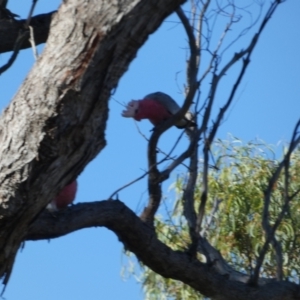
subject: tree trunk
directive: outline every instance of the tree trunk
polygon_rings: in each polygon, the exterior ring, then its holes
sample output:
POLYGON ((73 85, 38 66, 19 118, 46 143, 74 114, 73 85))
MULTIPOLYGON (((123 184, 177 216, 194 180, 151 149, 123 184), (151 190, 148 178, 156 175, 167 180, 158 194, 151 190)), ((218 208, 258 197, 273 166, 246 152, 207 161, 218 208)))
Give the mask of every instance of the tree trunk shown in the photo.
POLYGON ((112 91, 117 85, 118 81, 150 33, 154 32, 166 16, 173 12, 184 0, 160 0, 156 1, 144 0, 106 0, 98 1, 71 0, 63 2, 58 12, 53 18, 47 44, 43 53, 36 63, 8 108, 4 110, 0 120, 0 150, 2 154, 0 160, 0 180, 1 184, 0 195, 0 276, 5 276, 4 283, 8 280, 16 253, 27 233, 29 225, 35 220, 50 200, 68 183, 76 178, 84 168, 105 146, 105 130, 108 113, 108 101, 112 91))

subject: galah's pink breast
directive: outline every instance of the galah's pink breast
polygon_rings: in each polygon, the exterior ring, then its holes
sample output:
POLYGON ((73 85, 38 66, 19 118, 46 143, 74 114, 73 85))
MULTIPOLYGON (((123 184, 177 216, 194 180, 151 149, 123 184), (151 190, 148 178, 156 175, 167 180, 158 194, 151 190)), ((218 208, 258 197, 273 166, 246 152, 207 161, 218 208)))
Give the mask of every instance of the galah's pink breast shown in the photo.
POLYGON ((147 119, 155 126, 159 124, 172 116, 170 112, 159 102, 155 100, 149 99, 144 99, 139 101, 139 107, 135 117, 136 120, 147 119))
POLYGON ((76 195, 77 189, 77 182, 76 180, 64 187, 56 197, 54 200, 54 201, 56 205, 57 209, 61 209, 66 207, 74 201, 76 195))

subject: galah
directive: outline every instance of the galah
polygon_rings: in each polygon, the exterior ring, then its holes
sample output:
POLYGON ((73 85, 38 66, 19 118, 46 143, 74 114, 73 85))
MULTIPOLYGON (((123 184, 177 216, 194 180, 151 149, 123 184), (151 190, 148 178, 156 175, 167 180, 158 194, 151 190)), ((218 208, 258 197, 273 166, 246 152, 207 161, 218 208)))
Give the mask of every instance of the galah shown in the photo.
POLYGON ((63 188, 55 198, 48 204, 47 209, 50 211, 54 211, 59 210, 65 208, 74 201, 76 195, 77 189, 77 180, 75 180, 63 188))
MULTIPOLYGON (((159 125, 164 121, 171 117, 175 114, 180 110, 180 106, 168 95, 164 93, 160 92, 156 92, 150 94, 146 96, 141 100, 133 100, 128 103, 126 109, 122 113, 122 117, 131 117, 138 121, 142 119, 148 119, 155 126, 159 125)), ((195 126, 194 122, 190 121, 191 113, 187 113, 182 119, 176 121, 175 126, 178 128, 183 128, 195 126)))

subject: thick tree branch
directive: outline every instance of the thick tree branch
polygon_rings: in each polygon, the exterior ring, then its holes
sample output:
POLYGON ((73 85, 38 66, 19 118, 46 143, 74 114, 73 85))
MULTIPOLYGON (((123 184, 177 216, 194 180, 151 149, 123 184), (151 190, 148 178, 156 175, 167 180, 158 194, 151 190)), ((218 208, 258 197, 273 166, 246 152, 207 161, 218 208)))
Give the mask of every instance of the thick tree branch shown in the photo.
POLYGON ((296 300, 299 295, 299 290, 296 284, 284 281, 280 282, 269 282, 263 285, 256 287, 251 287, 246 283, 230 280, 226 274, 220 274, 216 272, 213 265, 201 263, 195 259, 191 258, 188 253, 173 250, 158 240, 153 229, 143 222, 128 208, 121 201, 103 201, 99 202, 78 204, 57 213, 54 218, 50 213, 45 211, 39 217, 30 227, 24 240, 36 240, 53 238, 61 236, 83 228, 98 226, 104 226, 111 230, 115 233, 126 248, 136 254, 139 260, 156 272, 165 277, 179 280, 189 285, 206 296, 219 300, 263 300, 267 299, 278 300, 296 300))
MULTIPOLYGON (((19 20, 14 20, 0 19, 0 53, 8 52, 9 51, 13 51, 15 45, 15 41, 17 40, 20 30, 24 30, 27 19, 19 20)), ((49 33, 51 20, 55 13, 56 12, 49 12, 51 13, 37 15, 31 18, 29 25, 32 26, 34 33, 35 44, 38 45, 46 42, 49 33)), ((25 49, 31 47, 29 40, 25 40, 20 47, 20 49, 25 49)))

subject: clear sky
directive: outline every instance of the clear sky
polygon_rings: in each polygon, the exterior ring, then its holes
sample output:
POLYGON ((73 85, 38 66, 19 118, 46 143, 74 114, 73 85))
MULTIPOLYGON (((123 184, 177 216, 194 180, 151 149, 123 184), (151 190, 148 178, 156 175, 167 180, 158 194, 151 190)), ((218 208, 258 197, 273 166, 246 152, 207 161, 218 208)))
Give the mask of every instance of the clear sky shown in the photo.
MULTIPOLYGON (((114 191, 121 186, 141 175, 147 166, 146 156, 147 142, 138 132, 134 120, 121 118, 122 104, 132 99, 140 99, 150 92, 161 91, 169 94, 181 105, 183 100, 182 86, 185 75, 186 38, 176 16, 172 15, 163 24, 160 29, 149 38, 121 80, 110 104, 110 113, 107 130, 107 146, 94 161, 90 163, 79 177, 79 188, 75 203, 82 202, 104 200, 114 191)), ((122 267, 126 264, 126 259, 122 252, 122 245, 118 240, 114 233, 104 228, 92 228, 79 231, 63 237, 49 241, 26 242, 24 249, 18 253, 12 276, 4 296, 8 300, 40 300, 125 299, 136 300, 143 299, 142 287, 132 278, 124 281, 120 275, 122 267)), ((218 138, 226 138, 229 133, 245 141, 249 141, 258 138, 273 144, 289 141, 294 126, 300 115, 300 82, 299 77, 300 63, 299 52, 300 0, 286 0, 278 9, 265 30, 252 57, 250 66, 237 94, 234 105, 218 134, 218 138)), ((2 109, 6 107, 34 63, 33 52, 29 49, 22 51, 13 66, 0 77, 0 105, 2 109)), ((146 180, 143 180, 119 193, 119 198, 135 211, 140 212, 147 200, 146 180)), ((23 18, 27 16, 32 0, 10 0, 8 8, 23 18)), ((215 110, 216 112, 228 96, 232 83, 232 78, 230 74, 218 92, 215 110)), ((34 14, 49 12, 58 8, 60 1, 56 0, 49 1, 39 0, 34 14)), ((162 139, 160 146, 167 151, 181 131, 172 128, 162 139)), ((169 190, 169 186, 184 169, 178 169, 164 185, 164 194, 171 203, 173 195, 169 190)), ((138 123, 143 134, 149 137, 152 126, 148 121, 138 123)), ((0 66, 7 62, 8 54, 0 54, 0 66)), ((237 44, 236 52, 242 48, 242 44, 237 44)), ((182 146, 187 140, 183 139, 182 146)))

